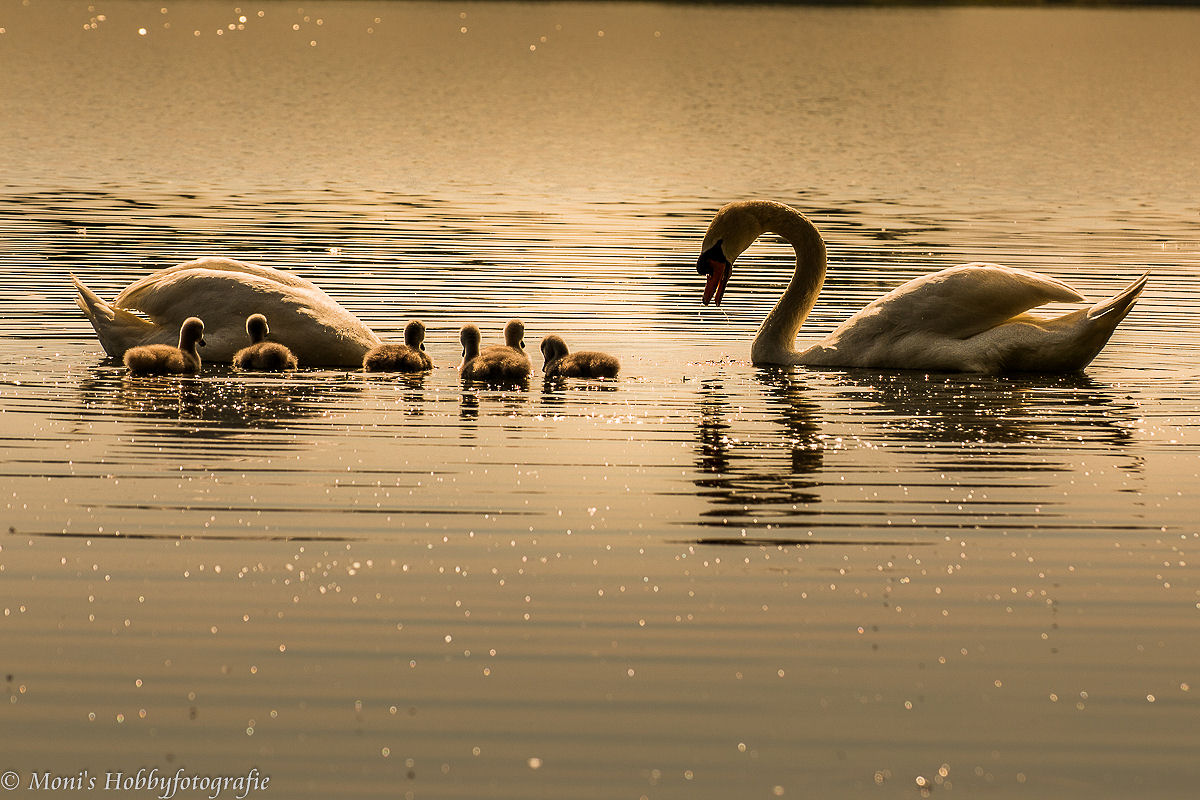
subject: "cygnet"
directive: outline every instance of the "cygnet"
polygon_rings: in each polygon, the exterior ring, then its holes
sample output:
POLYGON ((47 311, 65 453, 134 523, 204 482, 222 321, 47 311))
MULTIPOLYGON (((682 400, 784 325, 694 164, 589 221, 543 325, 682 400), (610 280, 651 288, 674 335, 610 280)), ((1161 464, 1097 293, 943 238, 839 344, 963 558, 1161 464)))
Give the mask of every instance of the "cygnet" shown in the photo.
POLYGON ((545 337, 540 345, 544 358, 543 374, 549 379, 564 377, 603 378, 616 378, 620 369, 620 363, 618 359, 606 353, 593 351, 582 351, 571 353, 562 337, 554 334, 545 337))
POLYGON ((297 359, 288 347, 279 343, 266 341, 269 329, 266 317, 261 314, 253 314, 246 319, 246 330, 251 342, 249 346, 241 349, 234 355, 232 362, 234 367, 241 370, 266 371, 278 371, 293 370, 297 368, 297 359))
POLYGON ((525 353, 523 339, 524 327, 520 320, 513 319, 507 324, 505 330, 506 345, 495 345, 479 350, 481 335, 478 327, 471 325, 464 326, 459 335, 463 346, 463 362, 461 373, 463 380, 512 383, 528 380, 532 367, 531 361, 525 353))
POLYGON ((405 344, 384 343, 373 348, 363 357, 363 370, 370 372, 386 372, 417 373, 430 370, 433 366, 432 360, 425 351, 424 340, 426 329, 420 320, 412 320, 405 326, 405 344))
POLYGON ((124 363, 131 373, 140 375, 191 374, 200 372, 201 361, 197 347, 206 344, 203 337, 204 325, 202 320, 196 317, 189 317, 181 324, 178 347, 157 343, 129 348, 124 354, 124 363))

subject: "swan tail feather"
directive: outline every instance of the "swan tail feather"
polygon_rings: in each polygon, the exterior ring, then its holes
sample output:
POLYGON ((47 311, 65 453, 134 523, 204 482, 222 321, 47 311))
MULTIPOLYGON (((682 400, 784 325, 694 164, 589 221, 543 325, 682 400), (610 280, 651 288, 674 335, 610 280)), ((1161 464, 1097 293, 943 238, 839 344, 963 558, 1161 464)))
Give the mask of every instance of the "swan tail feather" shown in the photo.
POLYGON ((1143 274, 1121 292, 1112 297, 1094 304, 1087 312, 1088 319, 1098 321, 1103 319, 1105 324, 1114 328, 1129 312, 1147 284, 1149 272, 1143 274))
POLYGON ((1146 285, 1150 273, 1145 273, 1115 296, 1098 302, 1087 309, 1082 309, 1069 316, 1080 315, 1083 333, 1078 340, 1077 352, 1080 357, 1074 368, 1080 370, 1087 366, 1106 345, 1120 322, 1124 319, 1133 307, 1146 285))
POLYGON ((148 334, 152 333, 156 326, 128 311, 115 307, 103 300, 72 274, 71 279, 77 291, 76 302, 93 327, 106 353, 112 358, 121 358, 128 349, 137 344, 148 334))

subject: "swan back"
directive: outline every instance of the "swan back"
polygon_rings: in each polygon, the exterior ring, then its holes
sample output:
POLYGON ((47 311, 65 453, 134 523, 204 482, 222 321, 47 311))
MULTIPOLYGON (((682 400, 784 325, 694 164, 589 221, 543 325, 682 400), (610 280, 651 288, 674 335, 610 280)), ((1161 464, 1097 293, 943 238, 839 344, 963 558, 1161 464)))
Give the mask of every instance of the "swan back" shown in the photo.
POLYGON ((310 281, 277 269, 221 258, 204 258, 154 272, 127 287, 110 306, 76 281, 77 301, 93 325, 107 353, 118 356, 133 345, 171 342, 183 319, 195 312, 207 320, 211 334, 206 354, 215 361, 229 361, 244 344, 240 332, 247 317, 259 312, 271 320, 273 339, 289 347, 305 364, 359 366, 366 351, 380 343, 378 336, 310 281))
POLYGON ((512 348, 495 347, 486 349, 463 366, 462 379, 491 382, 515 383, 527 381, 531 372, 531 364, 528 358, 516 354, 512 348))
POLYGON ((267 372, 277 372, 294 370, 298 368, 298 361, 294 354, 285 346, 275 342, 263 341, 242 349, 236 353, 232 361, 234 367, 241 370, 267 372))
POLYGON ((199 269, 213 276, 223 275, 240 282, 255 279, 266 285, 296 289, 303 293, 324 294, 315 284, 297 275, 273 268, 221 257, 203 257, 188 262, 161 269, 131 284, 117 296, 114 305, 125 308, 137 308, 152 316, 165 298, 162 294, 162 288, 177 279, 184 279, 196 275, 199 269))
POLYGON ((1023 312, 1050 302, 1080 302, 1086 299, 1062 281, 1024 270, 987 263, 971 263, 948 268, 910 281, 878 298, 863 309, 859 314, 877 316, 879 324, 898 329, 916 329, 958 338, 967 338, 1004 322, 1023 312))

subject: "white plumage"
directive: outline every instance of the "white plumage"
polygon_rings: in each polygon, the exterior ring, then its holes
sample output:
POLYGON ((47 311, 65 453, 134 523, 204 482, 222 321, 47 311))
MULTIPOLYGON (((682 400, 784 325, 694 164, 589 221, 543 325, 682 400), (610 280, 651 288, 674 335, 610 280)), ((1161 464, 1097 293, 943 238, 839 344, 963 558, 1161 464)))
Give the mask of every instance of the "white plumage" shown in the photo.
POLYGON ((819 342, 797 352, 794 337, 819 296, 826 272, 826 249, 819 232, 802 214, 785 205, 769 201, 740 201, 721 208, 708 227, 697 269, 708 276, 703 302, 720 302, 734 260, 764 233, 776 233, 791 243, 796 252, 796 270, 786 289, 761 326, 750 348, 753 363, 988 373, 1019 372, 1071 372, 1083 369, 1099 352, 1140 295, 1148 276, 1143 275, 1114 297, 1058 316, 1042 317, 1025 312, 1048 302, 1087 302, 1084 297, 1061 281, 1028 271, 979 262, 948 268, 907 282, 867 305, 819 342))
POLYGON ((227 362, 244 346, 244 323, 249 316, 258 312, 270 319, 272 339, 288 347, 303 364, 314 366, 360 366, 365 352, 380 343, 379 336, 310 281, 277 269, 221 258, 204 258, 155 272, 126 287, 111 304, 102 300, 72 275, 79 306, 91 322, 106 353, 119 359, 128 348, 140 345, 173 342, 184 319, 195 314, 206 322, 206 359, 227 362))

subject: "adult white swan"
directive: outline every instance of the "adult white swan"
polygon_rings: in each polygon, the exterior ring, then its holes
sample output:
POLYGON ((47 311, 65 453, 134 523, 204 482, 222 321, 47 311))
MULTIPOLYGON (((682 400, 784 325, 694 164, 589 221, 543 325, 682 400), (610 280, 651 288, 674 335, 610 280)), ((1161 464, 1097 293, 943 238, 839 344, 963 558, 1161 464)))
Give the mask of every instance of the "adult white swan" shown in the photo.
POLYGON ((1146 273, 1113 298, 1054 317, 1038 317, 1024 312, 1048 302, 1087 302, 1083 296, 1060 281, 1023 270, 982 263, 960 265, 911 280, 867 305, 820 341, 798 352, 793 345, 796 334, 816 300, 825 279, 827 260, 824 242, 812 223, 791 207, 771 201, 734 201, 717 212, 706 233, 696 270, 708 276, 702 302, 720 304, 735 259, 764 233, 776 233, 789 242, 796 251, 796 273, 761 326, 750 349, 754 364, 770 364, 993 373, 1012 372, 1068 372, 1082 370, 1104 346, 1118 323, 1126 316, 1146 284, 1146 273))
POLYGON ((101 299, 72 275, 78 294, 76 301, 92 324, 107 355, 120 359, 127 349, 144 344, 173 344, 183 320, 194 315, 205 319, 206 360, 228 362, 245 344, 244 323, 251 314, 263 314, 270 320, 272 339, 287 346, 304 365, 360 366, 365 353, 380 342, 377 335, 310 281, 280 270, 228 259, 207 257, 161 270, 132 283, 110 304, 101 299))

